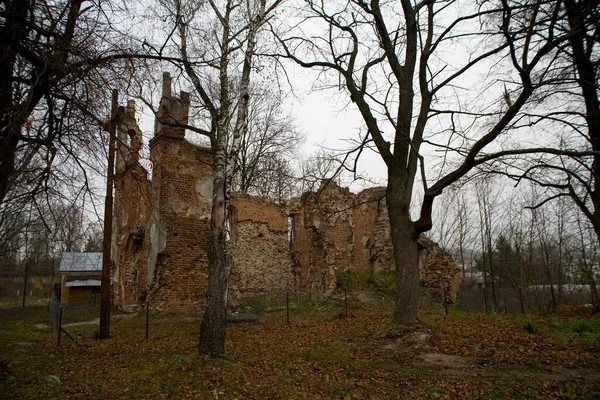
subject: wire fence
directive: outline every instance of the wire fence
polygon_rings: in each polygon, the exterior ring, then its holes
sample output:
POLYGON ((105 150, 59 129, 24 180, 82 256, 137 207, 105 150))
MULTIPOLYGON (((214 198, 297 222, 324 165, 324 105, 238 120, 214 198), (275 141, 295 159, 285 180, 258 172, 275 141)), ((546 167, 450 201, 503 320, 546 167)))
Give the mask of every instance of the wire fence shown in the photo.
POLYGON ((60 346, 63 327, 62 329, 62 323, 63 317, 64 307, 54 295, 49 302, 50 317, 52 326, 54 331, 57 338, 57 345, 60 346))

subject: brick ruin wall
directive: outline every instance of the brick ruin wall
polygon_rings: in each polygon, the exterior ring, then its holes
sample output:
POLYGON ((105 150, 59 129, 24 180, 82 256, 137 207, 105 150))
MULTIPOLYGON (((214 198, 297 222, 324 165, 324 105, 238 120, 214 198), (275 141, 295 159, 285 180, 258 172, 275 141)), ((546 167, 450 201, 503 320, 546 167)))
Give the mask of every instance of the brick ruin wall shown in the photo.
POLYGON ((293 220, 292 249, 296 257, 299 273, 298 289, 308 293, 313 300, 329 294, 335 288, 336 280, 336 274, 343 271, 352 265, 354 249, 353 235, 354 213, 352 206, 354 195, 348 190, 332 184, 314 193, 310 192, 306 193, 299 199, 291 200, 290 205, 290 212, 293 220))
MULTIPOLYGON (((169 122, 187 123, 189 95, 172 96, 170 78, 166 74, 154 137, 150 143, 150 156, 153 167, 152 181, 138 162, 141 134, 135 122, 135 107, 131 102, 124 111, 120 128, 115 201, 115 224, 113 244, 115 250, 114 289, 115 303, 118 307, 149 301, 152 310, 199 311, 204 307, 208 272, 207 248, 209 235, 212 192, 212 171, 210 150, 186 142, 184 129, 170 127, 169 122)), ((244 296, 258 296, 300 291, 317 300, 329 296, 336 287, 336 274, 351 269, 368 275, 394 271, 394 265, 384 188, 371 188, 356 194, 331 182, 324 182, 319 190, 307 193, 281 206, 268 199, 233 193, 231 201, 229 249, 232 265, 229 293, 229 302, 235 305, 244 296)), ((427 238, 421 237, 420 243, 422 283, 454 299, 461 273, 448 254, 427 238)))
POLYGON ((148 180, 146 170, 142 173, 147 189, 142 198, 131 183, 130 174, 122 172, 117 165, 116 216, 116 261, 114 301, 117 306, 140 303, 148 300, 153 310, 186 311, 198 311, 203 308, 208 277, 208 262, 206 252, 209 237, 212 191, 212 161, 209 149, 194 145, 186 141, 184 129, 171 127, 173 123, 186 124, 189 105, 189 95, 172 96, 170 78, 165 76, 162 98, 155 127, 155 134, 150 143, 150 159, 153 166, 152 181, 148 180), (137 202, 146 203, 147 212, 138 214, 134 230, 130 214, 121 212, 121 207, 131 211, 137 202), (134 252, 130 243, 134 243, 134 252))
POLYGON ((114 279, 114 295, 119 304, 133 304, 139 301, 138 293, 145 291, 144 277, 145 270, 138 267, 141 260, 145 228, 150 212, 150 188, 146 170, 139 164, 139 154, 142 144, 142 134, 135 119, 135 103, 130 101, 126 109, 121 109, 121 122, 118 128, 115 182, 116 186, 114 204, 113 241, 112 245, 115 264, 119 268, 113 268, 112 275, 114 279))
POLYGON ((297 274, 295 263, 291 255, 289 247, 288 224, 288 216, 283 208, 266 198, 252 197, 242 194, 234 194, 231 199, 231 207, 229 252, 231 256, 232 269, 230 281, 229 299, 232 304, 238 304, 242 296, 256 296, 294 292, 296 288, 297 274))

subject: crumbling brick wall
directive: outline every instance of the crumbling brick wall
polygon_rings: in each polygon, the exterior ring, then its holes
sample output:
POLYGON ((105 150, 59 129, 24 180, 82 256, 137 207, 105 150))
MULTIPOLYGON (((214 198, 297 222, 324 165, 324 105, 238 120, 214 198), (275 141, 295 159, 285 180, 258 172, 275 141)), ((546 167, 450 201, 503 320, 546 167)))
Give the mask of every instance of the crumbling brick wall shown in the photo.
MULTIPOLYGON (((182 92, 179 97, 171 94, 171 78, 166 74, 163 81, 163 94, 155 126, 155 134, 150 143, 150 157, 153 167, 152 181, 146 184, 147 189, 136 192, 132 183, 132 171, 139 171, 139 149, 137 142, 133 142, 134 157, 130 157, 123 150, 119 154, 116 199, 116 264, 115 305, 122 306, 147 300, 153 310, 186 311, 200 310, 204 306, 208 272, 206 250, 208 243, 212 194, 212 158, 209 149, 193 145, 185 140, 185 129, 171 126, 173 124, 186 124, 189 107, 189 94, 182 92), (137 167, 126 168, 132 159, 137 167), (136 210, 136 204, 143 204, 136 210)), ((120 143, 127 138, 120 136, 120 143)))
POLYGON ((381 187, 364 189, 363 191, 356 195, 354 214, 355 225, 354 244, 354 269, 373 274, 394 271, 394 266, 393 251, 390 236, 390 230, 385 197, 385 188, 381 187))
POLYGON ((139 163, 140 151, 142 144, 142 133, 137 124, 135 112, 135 103, 130 100, 126 108, 120 108, 120 121, 117 132, 116 172, 115 179, 116 189, 115 193, 114 212, 113 258, 115 262, 114 281, 114 296, 116 304, 134 304, 139 302, 139 294, 145 287, 145 271, 139 269, 139 263, 142 252, 145 228, 149 216, 150 192, 147 172, 139 163))
POLYGON ((165 75, 163 81, 163 95, 157 118, 154 137, 150 143, 150 157, 153 165, 152 192, 152 213, 146 229, 149 233, 149 240, 145 241, 147 260, 147 294, 150 307, 155 310, 186 311, 201 310, 204 305, 208 274, 208 262, 206 252, 209 238, 212 194, 212 157, 209 149, 193 145, 185 140, 185 130, 169 124, 187 124, 189 105, 189 95, 183 91, 179 97, 171 95, 171 81, 169 76, 165 75))
POLYGON ((296 252, 300 279, 298 289, 307 292, 314 299, 318 299, 331 293, 336 284, 336 274, 352 268, 354 249, 354 196, 347 188, 342 188, 330 181, 324 181, 316 193, 309 192, 304 194, 301 199, 292 206, 294 210, 290 212, 294 219, 293 250, 296 252))
POLYGON ((208 273, 208 261, 206 253, 210 229, 210 205, 212 197, 212 170, 210 162, 211 158, 208 150, 193 145, 180 138, 156 136, 151 143, 151 159, 154 166, 152 185, 152 214, 147 228, 150 234, 146 244, 148 251, 148 298, 152 309, 178 311, 200 310, 204 304, 208 273))
MULTIPOLYGON (((336 274, 349 269, 369 274, 376 274, 395 271, 395 267, 385 195, 385 188, 381 187, 367 189, 355 195, 330 181, 324 181, 316 193, 306 193, 301 198, 291 201, 289 206, 290 214, 294 215, 294 248, 299 266, 298 290, 309 292, 316 299, 328 296, 336 288, 336 274)), ((426 286, 433 288, 450 299, 455 299, 460 279, 460 271, 450 256, 434 242, 422 236, 419 241, 422 281, 426 286)))
MULTIPOLYGON (((212 196, 212 159, 210 149, 193 145, 185 140, 185 130, 172 124, 188 124, 189 94, 182 92, 178 97, 171 94, 171 78, 166 74, 163 78, 163 94, 156 121, 154 138, 150 142, 150 156, 153 167, 152 182, 148 181, 146 172, 139 164, 141 133, 135 122, 134 103, 127 105, 119 132, 119 141, 114 242, 116 267, 115 302, 119 307, 148 300, 152 310, 197 311, 204 307, 208 273, 207 249, 209 240, 212 196)), ((298 290, 307 293, 316 300, 326 297, 335 289, 337 274, 350 269, 370 274, 393 271, 395 267, 391 243, 384 188, 367 189, 356 195, 330 181, 324 181, 318 190, 289 201, 284 208, 267 199, 235 194, 231 199, 229 252, 231 257, 230 301, 235 304, 242 295, 266 295, 298 290)), ((455 297, 460 275, 451 258, 431 241, 421 239, 422 257, 427 253, 427 264, 421 271, 425 284, 449 292, 451 297, 455 297)))
POLYGON ((289 246, 288 216, 281 207, 269 199, 260 197, 253 197, 243 194, 234 194, 231 199, 231 206, 229 251, 231 256, 232 270, 230 281, 229 298, 230 303, 234 305, 238 303, 241 296, 272 295, 296 291, 296 277, 295 264, 291 256, 289 246))
POLYGON ((449 302, 455 302, 462 277, 462 273, 450 254, 433 241, 424 235, 420 235, 418 243, 421 250, 419 262, 420 278, 423 285, 436 291, 440 296, 449 302))

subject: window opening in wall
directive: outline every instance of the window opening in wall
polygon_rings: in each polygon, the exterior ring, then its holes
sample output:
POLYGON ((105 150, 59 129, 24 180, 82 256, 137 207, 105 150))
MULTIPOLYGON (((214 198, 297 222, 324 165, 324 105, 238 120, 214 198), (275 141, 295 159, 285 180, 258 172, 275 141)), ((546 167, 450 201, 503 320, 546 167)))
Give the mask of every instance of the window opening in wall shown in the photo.
POLYGON ((230 241, 231 239, 231 211, 230 211, 226 213, 225 228, 225 239, 226 241, 230 241))
POLYGON ((295 229, 295 219, 293 215, 289 215, 288 218, 288 245, 290 249, 294 249, 294 243, 295 239, 294 235, 295 229))
POLYGON ((134 136, 135 138, 135 130, 131 129, 129 129, 128 132, 127 145, 130 150, 132 148, 133 140, 134 136))

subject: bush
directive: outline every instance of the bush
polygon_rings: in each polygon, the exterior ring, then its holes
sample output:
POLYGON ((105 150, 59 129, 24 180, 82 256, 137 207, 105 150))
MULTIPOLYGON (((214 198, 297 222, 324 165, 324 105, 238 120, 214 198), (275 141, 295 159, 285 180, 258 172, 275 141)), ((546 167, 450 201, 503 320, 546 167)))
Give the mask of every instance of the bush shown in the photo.
POLYGON ((539 332, 539 329, 536 324, 531 321, 527 321, 523 326, 526 331, 531 334, 535 334, 539 332))
POLYGON ((531 317, 529 316, 521 315, 523 316, 519 316, 515 319, 515 323, 519 326, 520 326, 526 331, 531 334, 535 334, 540 333, 540 328, 537 322, 531 319, 531 317))
POLYGON ((314 304, 310 301, 302 297, 295 297, 294 300, 290 299, 290 312, 292 315, 296 315, 305 313, 312 312, 315 308, 314 304))
POLYGON ((360 273, 354 270, 347 270, 336 274, 336 286, 341 289, 354 289, 358 287, 363 279, 360 273))
POLYGON ((392 272, 388 273, 384 273, 373 275, 369 277, 367 282, 375 288, 378 289, 391 290, 395 290, 396 286, 395 274, 392 272))

